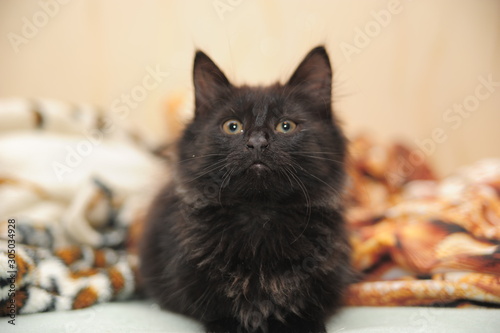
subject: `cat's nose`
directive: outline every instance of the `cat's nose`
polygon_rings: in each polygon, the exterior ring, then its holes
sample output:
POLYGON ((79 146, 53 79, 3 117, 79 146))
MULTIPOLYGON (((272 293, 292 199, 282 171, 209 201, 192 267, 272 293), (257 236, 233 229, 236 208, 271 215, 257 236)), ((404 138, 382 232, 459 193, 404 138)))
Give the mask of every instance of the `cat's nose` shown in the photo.
POLYGON ((253 149, 259 151, 268 148, 269 144, 268 140, 266 138, 264 133, 260 132, 258 133, 252 133, 248 140, 246 145, 248 149, 253 149))

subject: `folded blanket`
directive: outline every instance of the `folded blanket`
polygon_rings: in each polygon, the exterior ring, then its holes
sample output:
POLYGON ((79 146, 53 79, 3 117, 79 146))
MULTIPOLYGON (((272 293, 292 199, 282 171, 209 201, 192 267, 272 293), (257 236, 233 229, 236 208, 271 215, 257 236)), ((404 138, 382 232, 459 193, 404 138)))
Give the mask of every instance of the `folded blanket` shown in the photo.
MULTIPOLYGON (((101 302, 133 298, 138 291, 136 247, 147 205, 161 183, 168 179, 168 169, 164 159, 153 149, 90 106, 49 101, 1 100, 0 109, 0 315, 7 315, 82 308, 101 302)), ((360 273, 360 281, 351 285, 346 297, 346 305, 435 305, 458 306, 469 305, 500 306, 500 160, 486 160, 459 171, 453 176, 438 181, 424 158, 402 144, 378 145, 368 138, 362 136, 352 140, 349 167, 350 180, 346 199, 349 206, 347 214, 353 247, 353 263, 360 273)))
POLYGON ((155 191, 159 179, 168 178, 162 161, 134 136, 121 129, 113 119, 107 119, 94 108, 84 105, 73 105, 52 101, 2 100, 0 106, 0 313, 4 315, 82 308, 100 302, 133 297, 137 285, 134 270, 137 264, 137 257, 126 250, 130 227, 134 221, 142 219, 145 209, 155 191))
POLYGON ((349 199, 351 206, 348 212, 354 265, 362 274, 362 282, 351 285, 346 300, 348 305, 389 305, 500 306, 500 159, 483 160, 469 167, 460 169, 453 175, 441 180, 436 180, 425 161, 408 166, 412 152, 398 144, 385 147, 375 146, 362 136, 353 142, 353 162, 351 166, 352 184, 349 199))

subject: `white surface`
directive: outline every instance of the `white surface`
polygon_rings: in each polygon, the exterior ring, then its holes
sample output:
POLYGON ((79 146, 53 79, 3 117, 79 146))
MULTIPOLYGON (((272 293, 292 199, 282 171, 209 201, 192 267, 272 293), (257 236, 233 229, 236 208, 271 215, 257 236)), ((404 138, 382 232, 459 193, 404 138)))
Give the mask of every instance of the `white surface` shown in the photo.
MULTIPOLYGON (((199 323, 185 317, 160 310, 157 306, 149 302, 128 302, 124 303, 106 303, 83 310, 16 316, 16 326, 9 325, 6 318, 0 318, 0 332, 5 333, 13 332, 34 333, 46 332, 57 333, 88 333, 107 332, 134 333, 167 332, 172 333, 203 333, 203 328, 199 323)), ((500 310, 492 309, 451 309, 429 308, 381 308, 354 307, 345 309, 339 314, 328 322, 328 333, 347 332, 351 333, 408 332, 451 332, 455 333, 468 332, 495 333, 500 332, 500 310)))

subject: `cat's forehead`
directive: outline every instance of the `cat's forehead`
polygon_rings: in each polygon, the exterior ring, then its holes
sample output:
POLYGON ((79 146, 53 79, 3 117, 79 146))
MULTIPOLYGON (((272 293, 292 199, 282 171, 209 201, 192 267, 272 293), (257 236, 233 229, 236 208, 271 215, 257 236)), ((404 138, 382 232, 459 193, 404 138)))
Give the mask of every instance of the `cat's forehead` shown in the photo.
POLYGON ((244 87, 238 94, 236 94, 232 104, 232 109, 231 111, 236 113, 241 117, 253 119, 256 125, 262 125, 267 119, 280 117, 291 110, 291 103, 285 99, 282 92, 278 89, 274 87, 262 88, 259 87, 253 88, 244 87))

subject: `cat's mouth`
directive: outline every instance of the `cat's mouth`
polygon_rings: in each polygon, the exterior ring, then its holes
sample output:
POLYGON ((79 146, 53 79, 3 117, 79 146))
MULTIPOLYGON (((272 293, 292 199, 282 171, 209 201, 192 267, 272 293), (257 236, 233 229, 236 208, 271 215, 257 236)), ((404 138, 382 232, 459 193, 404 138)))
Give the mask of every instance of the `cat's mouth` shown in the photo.
POLYGON ((259 175, 265 172, 267 172, 271 170, 266 164, 260 161, 256 161, 249 166, 249 170, 255 172, 259 175))

